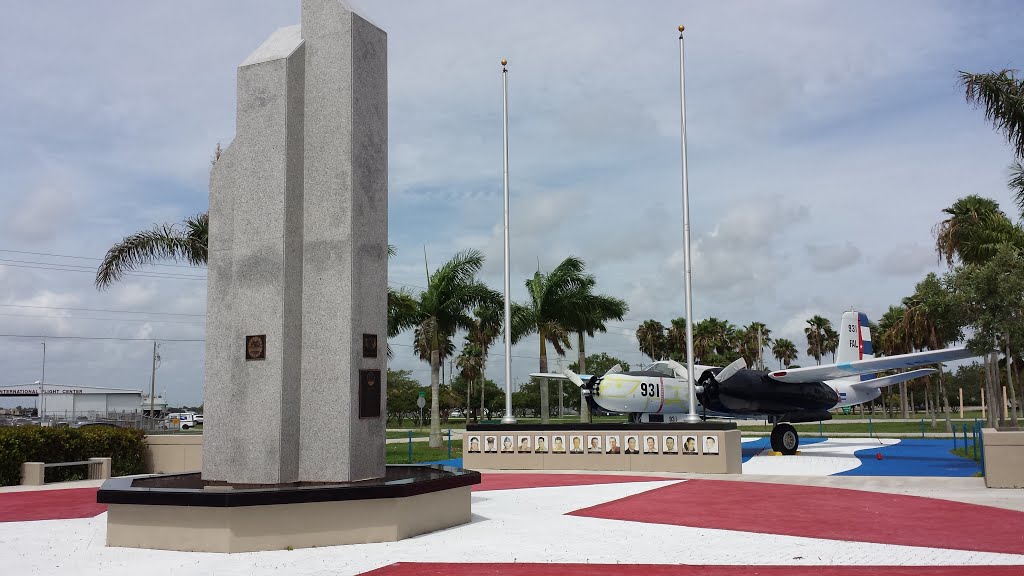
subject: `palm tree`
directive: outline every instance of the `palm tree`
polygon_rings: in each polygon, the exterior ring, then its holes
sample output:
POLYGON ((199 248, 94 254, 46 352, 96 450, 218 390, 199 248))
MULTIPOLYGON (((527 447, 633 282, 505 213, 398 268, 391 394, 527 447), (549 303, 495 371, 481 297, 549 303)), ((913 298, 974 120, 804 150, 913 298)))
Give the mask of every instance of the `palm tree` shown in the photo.
MULTIPOLYGON (((581 307, 576 310, 577 318, 574 327, 578 335, 578 363, 580 371, 585 373, 585 335, 592 337, 598 332, 607 332, 606 322, 612 320, 621 321, 628 312, 628 306, 624 301, 613 297, 589 293, 583 297, 581 307)), ((590 415, 589 406, 580 390, 581 398, 580 421, 585 423, 590 422, 590 415)), ((562 392, 563 381, 559 380, 559 414, 563 415, 562 392)))
POLYGON ((480 399, 480 414, 483 415, 485 398, 484 394, 485 388, 482 381, 490 347, 502 332, 503 326, 503 308, 490 304, 479 305, 474 312, 473 326, 468 332, 466 339, 468 345, 476 350, 470 350, 471 354, 475 355, 479 364, 477 368, 477 378, 481 380, 480 399))
MULTIPOLYGON (((547 344, 551 344, 559 356, 565 355, 565 350, 571 349, 569 334, 575 330, 579 319, 578 311, 584 309, 586 300, 595 281, 592 276, 584 274, 585 264, 578 258, 569 256, 548 274, 543 274, 539 270, 525 283, 530 299, 524 304, 514 304, 512 312, 512 343, 532 334, 539 335, 539 372, 548 371, 547 344)), ((540 378, 541 407, 541 421, 546 424, 550 417, 548 383, 546 378, 540 378)))
MULTIPOLYGON (((956 305, 951 294, 942 284, 936 274, 930 273, 916 287, 913 295, 903 300, 904 311, 898 325, 897 330, 903 333, 913 348, 920 350, 934 350, 941 349, 962 338, 962 334, 957 317, 956 305)), ((945 390, 941 362, 938 366, 938 393, 944 404, 947 420, 947 431, 952 431, 949 415, 949 405, 945 390)), ((933 427, 935 424, 935 409, 931 411, 933 427)), ((926 382, 926 393, 931 401, 926 382)), ((932 403, 934 408, 938 406, 938 401, 932 403)))
MULTIPOLYGON (((460 369, 462 377, 466 383, 466 414, 467 422, 471 409, 473 414, 473 421, 477 422, 477 412, 472 408, 471 397, 473 384, 483 377, 485 368, 484 354, 482 346, 472 340, 471 336, 467 334, 462 350, 456 360, 456 366, 460 369)), ((483 416, 484 387, 481 383, 481 402, 480 415, 483 416)))
POLYGON ((839 333, 832 328, 829 324, 825 329, 824 348, 825 352, 831 353, 833 362, 835 362, 836 354, 839 344, 839 333))
POLYGON ((131 234, 109 249, 98 268, 95 280, 96 287, 102 291, 121 279, 125 273, 135 270, 142 266, 163 260, 182 261, 194 266, 206 265, 208 256, 208 240, 209 222, 208 213, 201 213, 184 219, 181 226, 172 224, 155 225, 152 229, 131 234))
POLYGON ((767 328, 765 324, 761 322, 751 322, 750 324, 739 331, 739 353, 744 359, 748 366, 756 366, 760 369, 763 369, 762 352, 765 347, 770 347, 772 340, 770 336, 771 330, 767 328))
POLYGON ((808 325, 804 329, 808 344, 807 354, 815 359, 817 364, 820 365, 821 358, 827 351, 827 330, 831 329, 831 322, 827 319, 819 315, 815 315, 806 321, 808 325))
POLYGON ((682 363, 686 361, 687 348, 686 343, 686 320, 683 316, 670 320, 670 324, 667 330, 667 348, 669 358, 678 362, 682 363))
MULTIPOLYGON (((877 351, 883 355, 889 356, 908 353, 912 351, 913 347, 906 334, 902 329, 905 310, 902 306, 891 306, 879 320, 877 330, 872 332, 873 342, 877 343, 877 351)), ((907 386, 904 382, 899 384, 901 411, 901 418, 909 417, 908 408, 907 386)))
POLYGON ((967 264, 984 262, 990 259, 1002 244, 1009 243, 1020 248, 1024 247, 1024 232, 1005 215, 994 200, 976 195, 969 195, 959 199, 951 206, 942 211, 949 216, 934 227, 933 232, 936 238, 936 249, 939 259, 951 266, 957 261, 967 264))
POLYGON ((791 340, 780 338, 775 340, 772 349, 773 354, 780 362, 780 370, 784 367, 788 368, 797 357, 798 353, 796 346, 791 340))
POLYGON ((455 354, 452 339, 458 330, 473 330, 475 323, 469 312, 477 307, 486 306, 501 307, 502 295, 475 279, 484 263, 484 255, 476 250, 467 250, 457 254, 429 276, 426 289, 419 296, 416 302, 414 347, 421 359, 428 360, 431 366, 431 421, 429 446, 439 448, 441 444, 439 391, 439 379, 440 365, 443 358, 455 354))
POLYGON ((659 360, 663 354, 665 349, 665 326, 656 320, 650 319, 643 322, 638 328, 636 332, 636 337, 638 341, 640 351, 655 361, 659 360))

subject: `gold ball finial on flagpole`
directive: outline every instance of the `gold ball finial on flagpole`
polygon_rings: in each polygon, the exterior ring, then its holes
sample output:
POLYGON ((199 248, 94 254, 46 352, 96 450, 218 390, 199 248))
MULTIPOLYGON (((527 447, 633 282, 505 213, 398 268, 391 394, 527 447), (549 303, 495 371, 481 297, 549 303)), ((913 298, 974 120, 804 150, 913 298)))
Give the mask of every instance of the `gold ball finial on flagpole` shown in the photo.
POLYGON ((680 25, 678 26, 678 30, 681 34, 685 29, 684 25, 680 25))
POLYGON ((501 65, 503 66, 507 65, 507 61, 506 59, 502 59, 501 61, 501 65))

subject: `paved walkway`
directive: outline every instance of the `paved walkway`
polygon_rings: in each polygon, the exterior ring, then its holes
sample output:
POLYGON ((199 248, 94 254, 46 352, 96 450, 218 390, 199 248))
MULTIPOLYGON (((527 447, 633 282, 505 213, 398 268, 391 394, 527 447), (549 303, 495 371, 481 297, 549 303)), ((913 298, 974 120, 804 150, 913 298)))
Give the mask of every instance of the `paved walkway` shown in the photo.
MULTIPOLYGON (((603 575, 703 576, 809 574, 819 576, 991 574, 1001 576, 1024 573, 1024 512, 1013 511, 1024 505, 1024 491, 986 491, 975 478, 922 478, 780 477, 617 474, 487 474, 473 493, 473 520, 470 524, 398 542, 243 554, 186 553, 105 547, 105 515, 75 519, 0 523, 0 549, 4 549, 4 569, 12 574, 101 573, 111 576, 136 576, 158 566, 187 567, 189 574, 247 575, 292 574, 303 576, 349 575, 398 576, 441 574, 510 576, 603 575), (974 494, 1000 492, 1015 503, 1002 509, 959 503, 953 498, 926 498, 901 493, 974 494)), ((73 489, 0 494, 0 502, 27 496, 59 498, 73 489)), ((55 499, 52 508, 64 509, 55 499)))

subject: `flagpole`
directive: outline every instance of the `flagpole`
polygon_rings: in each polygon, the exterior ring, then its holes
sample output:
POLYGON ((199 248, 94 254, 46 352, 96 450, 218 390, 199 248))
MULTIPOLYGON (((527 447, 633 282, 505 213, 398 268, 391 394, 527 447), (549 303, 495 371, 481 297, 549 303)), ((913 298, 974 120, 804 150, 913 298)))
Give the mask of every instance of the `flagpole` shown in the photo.
POLYGON ((505 414, 502 420, 502 424, 515 424, 517 421, 512 413, 511 380, 511 331, 510 282, 509 217, 508 133, 508 117, 507 60, 502 59, 503 99, 503 166, 504 200, 504 335, 505 355, 504 359, 505 379, 505 414))
POLYGON ((700 419, 696 412, 696 384, 694 376, 693 351, 691 264, 689 204, 686 144, 685 77, 684 37, 684 25, 679 25, 680 104, 681 120, 682 200, 683 200, 685 269, 685 301, 688 391, 689 395, 689 411, 684 420, 688 422, 699 422, 700 419))

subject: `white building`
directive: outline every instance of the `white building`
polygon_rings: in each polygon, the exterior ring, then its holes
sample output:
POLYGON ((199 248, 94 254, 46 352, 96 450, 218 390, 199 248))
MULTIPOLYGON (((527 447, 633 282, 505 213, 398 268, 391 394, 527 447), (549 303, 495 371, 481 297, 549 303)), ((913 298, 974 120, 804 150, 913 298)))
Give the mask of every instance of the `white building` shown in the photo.
POLYGON ((133 390, 80 386, 69 386, 49 383, 42 385, 35 383, 23 385, 5 386, 0 387, 0 398, 21 397, 32 397, 34 403, 40 410, 40 415, 71 418, 78 416, 103 415, 113 413, 132 413, 141 411, 142 397, 142 390, 133 390))

